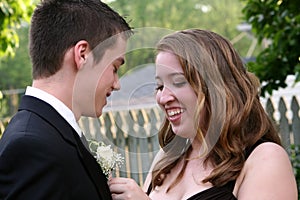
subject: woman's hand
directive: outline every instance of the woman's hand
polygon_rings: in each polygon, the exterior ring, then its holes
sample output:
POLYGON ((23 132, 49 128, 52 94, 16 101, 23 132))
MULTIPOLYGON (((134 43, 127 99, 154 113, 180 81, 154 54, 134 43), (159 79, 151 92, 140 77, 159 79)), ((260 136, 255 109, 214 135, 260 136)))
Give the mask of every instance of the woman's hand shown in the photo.
POLYGON ((140 187, 133 179, 127 178, 112 178, 110 179, 109 179, 108 183, 112 196, 113 200, 134 200, 138 199, 141 200, 150 200, 150 199, 140 187))

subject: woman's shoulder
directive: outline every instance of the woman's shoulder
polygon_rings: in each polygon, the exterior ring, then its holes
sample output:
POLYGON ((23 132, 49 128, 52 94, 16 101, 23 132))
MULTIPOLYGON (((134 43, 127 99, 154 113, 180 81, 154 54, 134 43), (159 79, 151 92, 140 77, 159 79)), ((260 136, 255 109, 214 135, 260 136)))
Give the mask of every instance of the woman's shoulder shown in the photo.
POLYGON ((256 146, 250 155, 250 156, 254 157, 252 156, 256 154, 260 155, 261 153, 266 154, 282 154, 287 155, 287 153, 284 148, 280 145, 276 143, 272 142, 261 142, 260 144, 256 146))
POLYGON ((249 151, 243 168, 242 173, 246 175, 253 172, 258 173, 255 171, 261 171, 265 169, 266 169, 270 174, 274 169, 275 171, 281 168, 285 168, 289 169, 291 167, 291 163, 290 162, 289 157, 285 149, 281 146, 273 142, 261 142, 249 151))
MULTIPOLYGON (((269 166, 273 164, 288 164, 289 167, 290 165, 290 161, 287 153, 285 149, 281 146, 273 142, 263 142, 257 146, 253 149, 245 163, 245 166, 250 165, 249 167, 258 167, 269 166)), ((276 166, 273 166, 273 167, 277 167, 276 166)), ((278 167, 280 167, 281 166, 277 166, 278 167)))
POLYGON ((241 174, 238 178, 236 186, 234 190, 238 199, 242 199, 247 196, 252 195, 254 199, 294 199, 297 192, 295 180, 290 160, 286 151, 283 147, 275 143, 271 142, 264 142, 255 147, 247 159, 242 170, 241 174))

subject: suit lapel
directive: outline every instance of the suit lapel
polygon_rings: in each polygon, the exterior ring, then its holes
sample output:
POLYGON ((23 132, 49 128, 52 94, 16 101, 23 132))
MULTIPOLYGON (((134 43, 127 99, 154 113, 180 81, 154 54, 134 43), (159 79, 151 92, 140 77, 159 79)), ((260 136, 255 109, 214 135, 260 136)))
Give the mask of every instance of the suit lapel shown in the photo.
POLYGON ((92 155, 86 148, 81 141, 78 135, 76 136, 78 137, 75 136, 78 146, 80 152, 83 160, 83 162, 91 178, 96 186, 99 193, 102 198, 102 199, 106 200, 111 199, 111 195, 107 184, 107 180, 101 169, 100 165, 96 162, 96 160, 92 155), (100 179, 98 178, 101 177, 100 179))
POLYGON ((93 182, 99 194, 104 200, 108 200, 112 199, 107 183, 107 180, 95 158, 92 155, 85 147, 81 141, 79 136, 76 132, 60 114, 51 106, 47 103, 34 97, 25 95, 22 98, 20 105, 19 110, 28 110, 38 115, 51 124, 54 128, 58 130, 58 131, 65 140, 76 147, 78 151, 84 165, 88 173, 90 178, 93 182))

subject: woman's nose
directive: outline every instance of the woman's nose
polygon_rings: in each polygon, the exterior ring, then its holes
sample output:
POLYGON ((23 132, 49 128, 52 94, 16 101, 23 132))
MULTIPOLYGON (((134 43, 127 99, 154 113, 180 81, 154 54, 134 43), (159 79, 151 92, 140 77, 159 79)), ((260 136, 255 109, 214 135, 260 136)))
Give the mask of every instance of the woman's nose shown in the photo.
POLYGON ((160 91, 158 91, 156 95, 156 99, 158 104, 164 105, 174 100, 175 98, 174 94, 169 88, 165 87, 160 91))

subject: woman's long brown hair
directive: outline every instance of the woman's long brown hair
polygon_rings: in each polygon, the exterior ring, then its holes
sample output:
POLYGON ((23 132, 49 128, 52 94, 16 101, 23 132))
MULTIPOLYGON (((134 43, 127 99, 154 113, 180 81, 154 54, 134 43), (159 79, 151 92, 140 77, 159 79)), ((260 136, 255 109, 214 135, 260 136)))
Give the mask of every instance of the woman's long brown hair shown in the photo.
MULTIPOLYGON (((161 39, 157 46, 157 52, 164 51, 168 51, 174 53, 178 59, 183 69, 186 78, 198 97, 199 105, 203 97, 199 94, 203 93, 205 97, 205 102, 202 111, 198 107, 196 119, 200 121, 197 125, 198 129, 196 137, 202 142, 202 153, 205 157, 204 165, 210 163, 214 168, 210 175, 201 181, 205 182, 210 182, 215 186, 221 186, 232 180, 236 180, 242 169, 245 161, 245 151, 253 146, 258 140, 262 139, 280 144, 280 138, 274 125, 266 113, 259 100, 259 81, 255 76, 247 71, 240 57, 228 40, 213 32, 205 30, 191 29, 190 30, 180 31, 168 35, 161 39), (199 117, 201 112, 205 112, 205 119, 199 117)), ((164 155, 158 163, 154 166, 152 174, 152 188, 162 185, 165 178, 176 165, 183 160, 183 171, 186 166, 191 148, 190 143, 187 139, 181 138, 173 133, 169 121, 165 119, 158 134, 160 145, 164 151, 164 155)), ((183 175, 182 172, 168 189, 170 189, 179 182, 183 175)))

